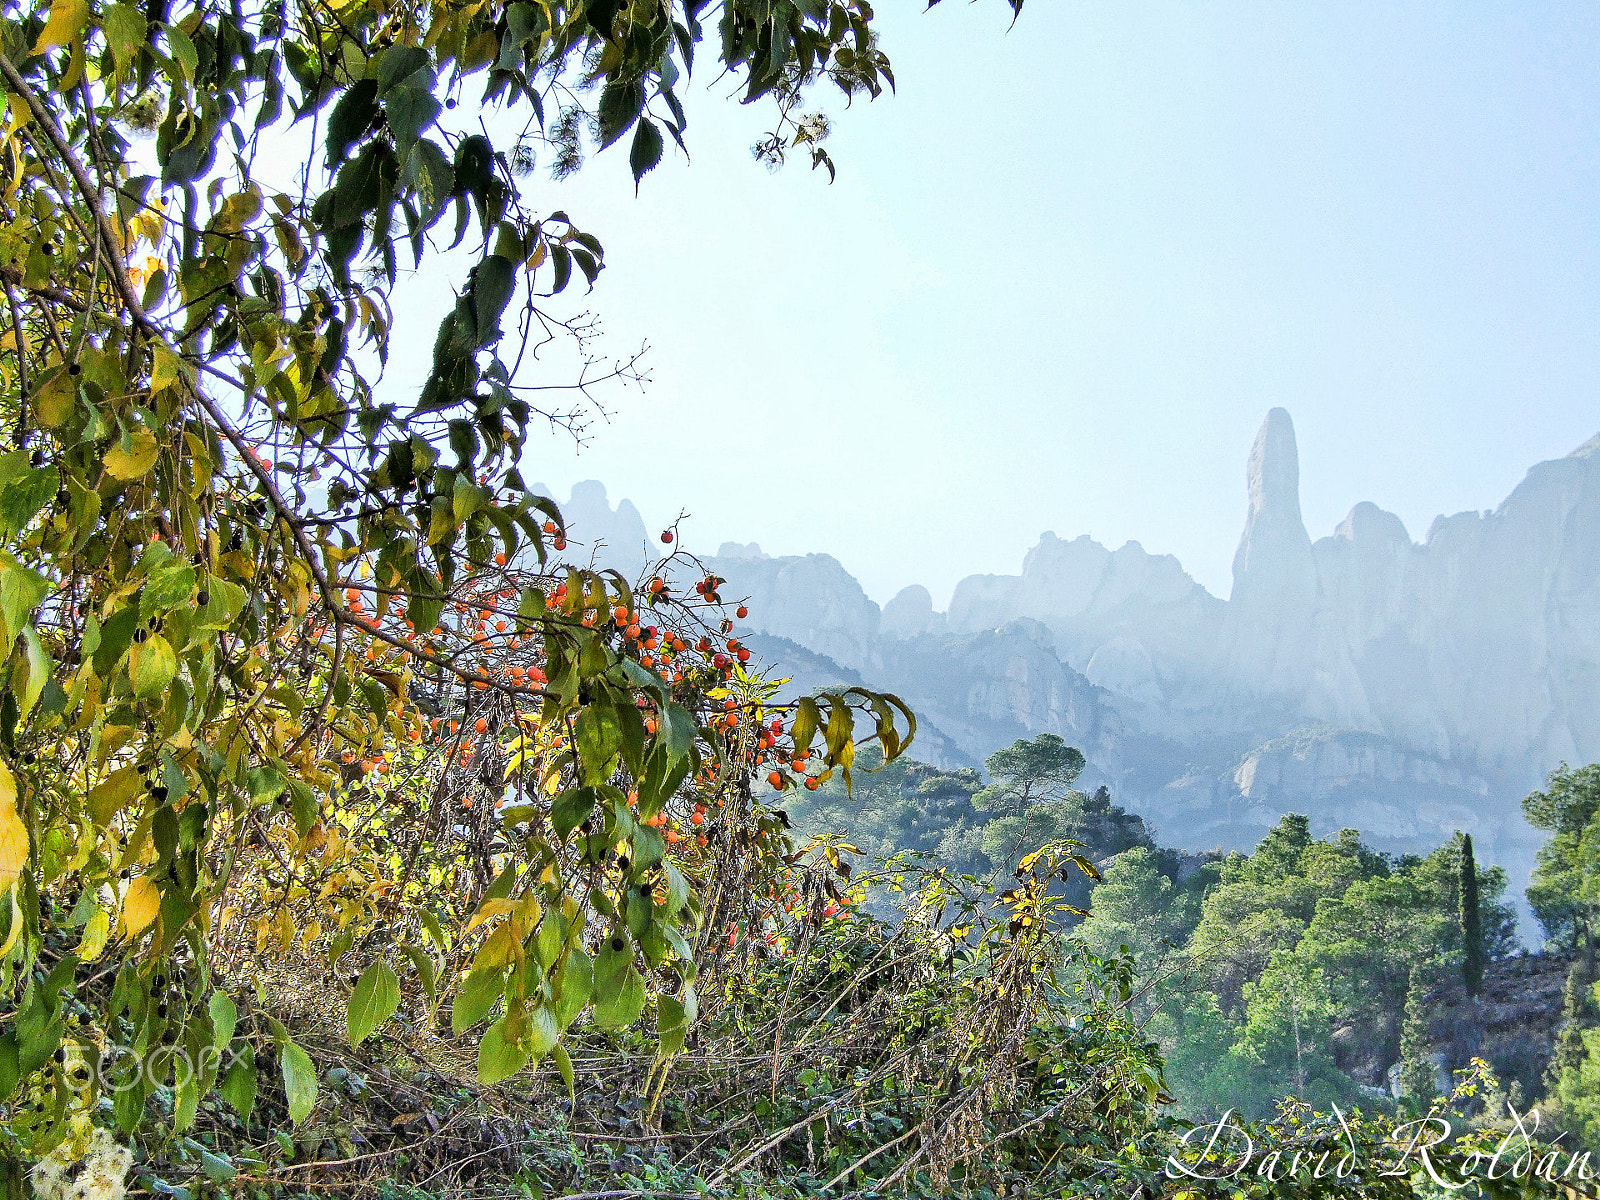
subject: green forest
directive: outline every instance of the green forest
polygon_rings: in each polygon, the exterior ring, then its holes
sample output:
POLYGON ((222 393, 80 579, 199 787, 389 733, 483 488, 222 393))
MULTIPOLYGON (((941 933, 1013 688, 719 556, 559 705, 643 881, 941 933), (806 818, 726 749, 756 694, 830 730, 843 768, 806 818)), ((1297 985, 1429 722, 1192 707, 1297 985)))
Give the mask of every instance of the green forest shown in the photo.
POLYGON ((847 834, 862 851, 895 862, 934 864, 990 889, 1004 886, 1023 848, 1038 839, 1071 841, 1096 870, 1071 876, 1053 889, 1072 907, 1071 937, 1094 955, 1128 962, 1138 985, 1127 1005, 1131 1020, 1159 1047, 1177 1113, 1204 1124, 1230 1111, 1265 1120, 1287 1101, 1419 1113, 1454 1086, 1455 1073, 1480 1060, 1494 1080, 1474 1103, 1486 1123, 1538 1106, 1545 1128, 1587 1146, 1600 1144, 1599 1008, 1592 934, 1596 815, 1600 808, 1600 766, 1560 770, 1523 804, 1531 823, 1552 833, 1527 894, 1544 943, 1532 954, 1520 942, 1503 869, 1475 861, 1470 837, 1460 834, 1425 857, 1380 855, 1350 829, 1316 840, 1305 817, 1287 814, 1249 854, 1182 851, 1157 845, 1140 817, 1115 804, 1104 786, 1091 794, 1074 787, 1086 760, 1054 734, 1042 734, 991 755, 984 772, 943 770, 903 758, 856 779, 851 793, 834 783, 790 806, 792 818, 807 832, 847 834))

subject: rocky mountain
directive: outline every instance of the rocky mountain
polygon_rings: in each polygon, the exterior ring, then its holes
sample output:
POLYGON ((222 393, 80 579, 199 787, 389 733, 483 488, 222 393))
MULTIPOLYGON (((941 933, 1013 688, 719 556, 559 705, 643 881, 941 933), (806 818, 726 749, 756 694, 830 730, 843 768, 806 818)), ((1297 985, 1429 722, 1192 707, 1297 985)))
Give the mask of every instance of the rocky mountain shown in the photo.
MULTIPOLYGON (((935 611, 927 589, 910 586, 879 610, 838 562, 825 554, 770 558, 756 545, 725 544, 706 565, 730 581, 724 594, 749 596, 751 627, 768 638, 774 668, 803 682, 833 674, 901 693, 931 730, 918 749, 949 764, 977 762, 1017 737, 1054 731, 1085 750, 1093 783, 1106 782, 1169 843, 1194 848, 1251 846, 1286 811, 1307 812, 1320 833, 1356 825, 1377 845, 1397 852, 1428 849, 1462 828, 1519 879, 1530 870, 1537 837, 1520 818, 1520 798, 1558 764, 1600 760, 1600 436, 1561 459, 1537 465, 1496 511, 1439 518, 1418 544, 1395 515, 1363 502, 1327 537, 1312 541, 1299 511, 1298 454, 1292 418, 1279 407, 1268 413, 1246 463, 1247 509, 1228 600, 1211 596, 1172 557, 1045 533, 1014 575, 973 575, 957 585, 947 612, 935 611)), ((590 521, 612 545, 649 546, 632 505, 606 506, 602 489, 568 514, 575 532, 590 521)))

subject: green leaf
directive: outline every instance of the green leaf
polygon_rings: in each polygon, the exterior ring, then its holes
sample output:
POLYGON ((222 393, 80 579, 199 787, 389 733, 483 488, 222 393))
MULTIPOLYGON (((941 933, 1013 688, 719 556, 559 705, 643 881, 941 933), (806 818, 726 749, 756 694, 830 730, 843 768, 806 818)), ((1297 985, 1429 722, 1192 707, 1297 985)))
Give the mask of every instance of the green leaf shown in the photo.
POLYGON ((646 1001, 646 989, 640 972, 629 961, 614 991, 603 993, 597 985, 594 1006, 595 1024, 603 1031, 619 1030, 633 1024, 642 1014, 646 1001))
POLYGON ((257 1072, 255 1064, 253 1047, 247 1042, 242 1046, 239 1056, 230 1067, 218 1091, 224 1100, 247 1122, 253 1110, 257 1089, 257 1072))
POLYGON ((401 180, 414 191, 422 205, 421 224, 426 227, 432 224, 455 189, 455 172, 452 163, 434 142, 420 139, 406 156, 401 180))
POLYGON ((230 1159, 203 1148, 200 1152, 200 1158, 203 1171, 212 1182, 221 1183, 230 1181, 236 1177, 237 1169, 230 1159))
POLYGON ((29 625, 22 629, 22 639, 24 652, 13 674, 13 692, 17 701, 19 718, 24 719, 32 712, 46 683, 50 680, 53 664, 33 627, 29 625))
POLYGON ((366 214, 376 208, 382 189, 382 175, 389 150, 382 142, 374 141, 368 143, 355 158, 347 162, 339 170, 335 183, 331 227, 344 228, 359 226, 366 214))
POLYGON ((213 577, 206 580, 207 603, 196 613, 196 627, 203 629, 227 628, 234 624, 248 599, 248 595, 243 588, 225 580, 213 577))
POLYGON ((165 25, 164 29, 170 53, 173 59, 180 67, 186 81, 192 84, 197 81, 198 71, 198 52, 191 38, 177 25, 165 25))
POLYGON ((683 1000, 662 993, 657 1000, 658 1052, 661 1057, 668 1057, 681 1049, 685 1042, 689 1021, 683 1000))
POLYGON ((579 755, 582 780, 586 785, 594 786, 604 782, 613 772, 615 761, 622 749, 623 737, 622 725, 613 706, 603 700, 596 700, 584 709, 575 722, 575 739, 579 755))
POLYGON ((315 1069, 308 1053, 292 1041, 284 1039, 279 1042, 280 1064, 288 1110, 292 1123, 298 1125, 308 1116, 315 1104, 318 1087, 315 1069))
POLYGON ((413 945, 401 946, 401 952, 410 960, 417 972, 431 1003, 437 996, 437 963, 423 947, 413 945))
POLYGON ((543 1059, 559 1042, 559 1031, 555 1014, 549 1006, 541 1005, 527 1014, 528 1026, 523 1039, 523 1047, 528 1050, 532 1061, 537 1062, 543 1059))
POLYGON ((471 482, 470 477, 465 471, 456 475, 451 501, 453 518, 458 527, 471 515, 483 507, 485 503, 485 493, 471 482))
POLYGON ((200 1096, 200 1080, 194 1072, 189 1072, 183 1080, 174 1088, 173 1113, 173 1128, 177 1133, 185 1130, 192 1124, 197 1113, 200 1096))
POLYGON ((575 1080, 573 1066, 569 1055, 564 1046, 558 1043, 553 1048, 552 1053, 561 1075, 568 1089, 569 1101, 575 1105, 576 1101, 575 1092, 575 1080))
POLYGON ((123 70, 143 46, 147 38, 147 21, 141 12, 132 5, 117 3, 107 7, 102 15, 101 22, 118 71, 123 70))
POLYGON ((458 989, 452 1004, 452 1031, 458 1035, 475 1024, 490 1012, 503 995, 505 982, 505 973, 502 967, 474 970, 458 989))
POLYGON ((384 959, 377 959, 364 971, 357 983, 349 1003, 347 1015, 347 1032, 352 1045, 358 1045, 395 1012, 400 1002, 399 983, 394 971, 384 959))
POLYGON ((603 88, 598 111, 602 148, 607 147, 620 138, 634 122, 642 111, 644 100, 643 88, 638 82, 613 79, 603 88))
POLYGON ((237 1008, 226 992, 215 990, 207 1004, 214 1031, 213 1047, 220 1053, 226 1050, 231 1042, 237 1021, 237 1008))
POLYGON ((643 118, 638 123, 630 151, 630 165, 636 185, 636 195, 643 175, 656 167, 662 159, 664 143, 660 130, 649 118, 643 118))
POLYGON ((343 161, 351 145, 360 139, 370 126, 378 111, 377 96, 378 84, 376 80, 364 79, 357 81, 344 92, 328 117, 327 151, 330 164, 336 164, 343 161))
POLYGON ((49 587, 43 576, 19 564, 7 553, 0 551, 0 659, 9 654, 12 646, 34 610, 44 598, 49 587))
POLYGON ((593 989, 594 971, 593 962, 581 948, 574 946, 567 958, 552 980, 555 997, 555 1013, 558 1026, 564 1029, 573 1022, 589 1003, 593 989))
POLYGON ((486 1085, 492 1085, 515 1073, 529 1062, 531 1055, 517 1040, 507 1038, 507 1027, 508 1017, 503 1017, 487 1030, 480 1044, 478 1062, 479 1080, 486 1085))
POLYGON ((479 262, 473 273, 472 292, 479 349, 491 345, 500 335, 499 320, 514 290, 515 278, 515 266, 511 261, 496 255, 489 255, 479 262))
POLYGON ((389 127, 402 151, 408 149, 417 142, 422 132, 434 123, 441 111, 441 104, 430 92, 421 87, 403 86, 397 88, 385 98, 383 107, 389 127))
POLYGON ((264 766, 249 769, 246 776, 246 783, 252 803, 260 805, 274 800, 286 790, 287 784, 283 776, 273 768, 264 766))
MULTIPOLYGON (((42 508, 51 501, 57 491, 59 478, 55 468, 24 469, 8 478, 0 488, 0 537, 11 538, 23 531, 42 508)), ((0 458, 26 460, 26 453, 18 451, 0 458)), ((0 479, 8 473, 0 468, 0 479)))
POLYGON ((592 788, 582 787, 564 791, 555 797, 551 811, 551 822, 558 840, 565 840, 571 833, 594 809, 596 796, 592 788))
POLYGON ((152 575, 142 591, 140 599, 140 614, 144 618, 167 612, 175 608, 188 605, 195 590, 195 572, 189 564, 179 561, 163 567, 152 575))
POLYGON ((384 51, 377 74, 377 87, 379 95, 385 95, 395 86, 431 66, 428 51, 416 46, 397 44, 384 51))

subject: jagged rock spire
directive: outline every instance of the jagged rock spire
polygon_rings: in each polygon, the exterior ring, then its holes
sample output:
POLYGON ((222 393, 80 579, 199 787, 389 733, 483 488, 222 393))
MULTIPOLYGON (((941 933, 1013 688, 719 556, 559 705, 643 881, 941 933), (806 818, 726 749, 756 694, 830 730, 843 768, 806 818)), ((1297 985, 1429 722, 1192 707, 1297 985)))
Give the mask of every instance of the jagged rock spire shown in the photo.
POLYGON ((1235 556, 1229 615, 1234 634, 1232 648, 1233 669, 1239 682, 1254 690, 1291 691, 1304 686, 1311 627, 1318 591, 1317 573, 1310 540, 1302 519, 1299 496, 1298 453, 1292 419, 1286 410, 1277 406, 1268 412, 1249 456, 1247 474, 1249 501, 1245 528, 1235 556))

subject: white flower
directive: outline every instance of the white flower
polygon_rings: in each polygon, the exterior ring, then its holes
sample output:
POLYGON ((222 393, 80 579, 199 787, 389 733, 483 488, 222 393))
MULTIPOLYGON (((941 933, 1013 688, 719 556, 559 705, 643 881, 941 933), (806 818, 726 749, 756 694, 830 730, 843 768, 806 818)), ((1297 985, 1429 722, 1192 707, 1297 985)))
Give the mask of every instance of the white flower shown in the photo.
POLYGON ((66 1164, 53 1154, 32 1167, 31 1176, 34 1193, 38 1200, 59 1200, 64 1190, 66 1179, 66 1164))

